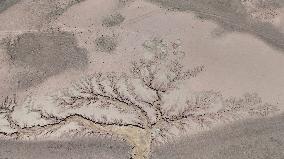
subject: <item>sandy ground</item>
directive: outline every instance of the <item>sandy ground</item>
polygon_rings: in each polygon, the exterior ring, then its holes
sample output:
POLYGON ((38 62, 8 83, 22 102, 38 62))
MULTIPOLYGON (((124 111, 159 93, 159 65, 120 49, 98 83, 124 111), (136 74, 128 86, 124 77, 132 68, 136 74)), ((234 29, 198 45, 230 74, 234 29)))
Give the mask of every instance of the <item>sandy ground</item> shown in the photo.
MULTIPOLYGON (((202 64, 206 65, 208 71, 195 81, 190 84, 193 88, 198 90, 207 89, 216 89, 222 91, 226 95, 230 96, 243 94, 244 92, 253 91, 260 93, 266 99, 275 104, 284 105, 284 100, 283 93, 284 88, 283 81, 284 76, 282 51, 266 45, 265 40, 259 39, 248 32, 226 32, 218 37, 213 35, 220 26, 212 20, 207 21, 196 18, 195 14, 190 12, 178 12, 166 11, 151 3, 139 0, 128 4, 128 7, 120 7, 119 3, 115 0, 99 1, 85 1, 71 7, 50 24, 54 27, 60 27, 64 30, 70 31, 74 31, 76 37, 79 45, 87 49, 90 63, 86 72, 94 72, 102 69, 107 71, 119 68, 124 71, 128 66, 127 64, 142 51, 141 43, 146 40, 155 36, 162 37, 165 39, 181 39, 187 54, 187 60, 188 66, 198 64, 202 64), (95 39, 102 35, 114 36, 119 43, 112 55, 97 50, 95 42, 95 39), (121 13, 125 20, 121 25, 113 28, 108 28, 102 27, 101 20, 106 16, 117 12, 121 13)), ((25 5, 21 2, 13 5, 2 13, 0 17, 2 22, 6 21, 10 23, 1 23, 0 31, 3 36, 9 33, 18 32, 39 28, 40 22, 37 18, 42 19, 49 11, 39 12, 38 15, 26 11, 30 6, 25 5), (15 19, 23 18, 25 14, 32 14, 34 21, 20 21, 15 19), (13 20, 4 20, 12 17, 13 20)), ((1 65, 3 74, 1 81, 7 81, 7 72, 7 68, 4 61, 1 65)), ((2 83, 1 92, 9 91, 9 87, 6 83, 2 83)), ((49 80, 51 76, 43 76, 41 82, 35 81, 39 84, 49 80)), ((56 79, 59 81, 66 79, 56 72, 56 79)), ((282 28, 282 13, 278 17, 280 20, 278 28, 282 28)), ((70 79, 74 72, 69 73, 70 79)))
MULTIPOLYGON (((97 72, 115 71, 119 72, 128 71, 131 61, 140 57, 144 50, 142 45, 144 41, 157 37, 170 41, 180 40, 186 55, 184 60, 185 68, 203 64, 207 68, 204 73, 182 85, 182 89, 187 89, 191 91, 213 90, 220 91, 225 97, 234 96, 240 96, 247 92, 257 92, 265 101, 277 106, 284 112, 284 15, 283 2, 279 0, 279 5, 274 6, 268 5, 268 8, 250 8, 240 7, 240 1, 234 0, 229 1, 217 0, 213 2, 209 0, 180 0, 175 1, 167 0, 86 0, 82 1, 62 0, 58 1, 38 0, 34 1, 30 0, 0 0, 0 97, 15 93, 22 99, 28 94, 43 95, 63 89, 86 74, 97 72), (7 46, 7 37, 17 44, 7 46), (42 50, 39 55, 30 54, 35 50, 42 50), (269 16, 263 16, 263 9, 269 16)), ((275 144, 270 137, 277 138, 283 133, 282 117, 270 120, 261 125, 252 123, 241 125, 240 132, 256 125, 257 132, 253 138, 241 133, 232 135, 242 135, 241 139, 249 138, 247 143, 236 152, 232 152, 224 147, 214 148, 207 146, 200 150, 208 151, 208 155, 214 158, 226 158, 227 153, 237 153, 251 144, 255 144, 255 138, 259 137, 272 148, 275 144), (269 130, 261 133, 265 127, 269 130)), ((193 145, 197 147, 185 152, 180 145, 176 152, 186 156, 199 146, 214 144, 215 142, 233 147, 243 144, 240 140, 235 146, 229 142, 223 143, 222 136, 215 136, 219 141, 207 140, 198 144, 194 141, 187 145, 186 149, 193 145)), ((165 157, 174 158, 176 153, 166 154, 167 149, 161 149, 154 153, 154 158, 166 153, 165 157)), ((275 159, 281 158, 283 154, 279 153, 277 147, 275 159)), ((264 147, 256 147, 253 151, 262 151, 264 147)), ((120 150, 116 150, 109 155, 116 153, 120 150)), ((31 144, 30 149, 35 148, 31 144)))
MULTIPOLYGON (((167 11, 151 3, 139 0, 128 4, 128 7, 119 7, 118 2, 113 0, 103 1, 85 1, 68 9, 54 21, 50 24, 54 27, 60 27, 65 30, 74 32, 80 46, 88 51, 89 63, 88 68, 84 71, 91 73, 99 70, 112 71, 126 70, 130 61, 137 57, 143 51, 141 44, 146 40, 155 36, 162 37, 167 40, 181 39, 187 55, 186 58, 188 66, 192 66, 198 64, 204 64, 208 71, 194 81, 190 81, 189 86, 196 90, 213 89, 221 91, 227 96, 238 96, 246 92, 258 92, 266 100, 275 104, 284 105, 284 100, 283 93, 284 88, 283 81, 284 76, 283 63, 284 59, 282 51, 269 46, 265 40, 259 39, 254 34, 247 32, 225 32, 219 36, 215 36, 216 29, 220 29, 220 26, 212 20, 207 21, 196 18, 195 14, 190 12, 179 12, 167 11), (102 35, 114 37, 118 43, 114 51, 110 54, 99 51, 94 40, 102 35), (122 24, 113 28, 104 28, 101 21, 105 16, 119 12, 126 19, 122 24)), ((37 21, 33 22, 25 21, 17 21, 17 23, 3 23, 1 30, 1 34, 11 31, 15 28, 17 32, 26 30, 25 26, 32 24, 36 27, 37 21)), ((45 76, 41 77, 40 81, 35 81, 35 87, 44 82, 47 85, 53 85, 65 80, 66 73, 61 72, 64 74, 54 73, 57 77, 45 76)), ((16 4, 9 9, 3 12, 0 18, 10 18, 12 13, 18 7, 25 7, 22 5, 16 4)), ((1 71, 3 72, 2 81, 7 81, 7 77, 13 73, 4 76, 7 70, 4 62, 1 71)), ((9 92, 9 85, 2 83, 1 90, 9 92)), ((13 13, 14 19, 18 17, 22 17, 23 13, 13 13)), ((67 75, 72 79, 74 75, 74 71, 67 75)), ((279 28, 283 27, 280 21, 279 28)), ((81 74, 75 72, 75 76, 81 74)), ((16 12, 20 12, 19 8, 16 12)), ((280 20, 284 16, 280 16, 280 20)))
POLYGON ((198 135, 198 137, 184 138, 180 141, 157 149, 153 151, 152 158, 155 159, 173 159, 171 158, 186 159, 190 158, 195 159, 255 159, 253 158, 262 159, 282 159, 284 156, 284 141, 283 137, 284 133, 284 127, 283 123, 284 117, 283 115, 268 119, 267 119, 242 122, 228 126, 219 128, 202 134, 198 135))

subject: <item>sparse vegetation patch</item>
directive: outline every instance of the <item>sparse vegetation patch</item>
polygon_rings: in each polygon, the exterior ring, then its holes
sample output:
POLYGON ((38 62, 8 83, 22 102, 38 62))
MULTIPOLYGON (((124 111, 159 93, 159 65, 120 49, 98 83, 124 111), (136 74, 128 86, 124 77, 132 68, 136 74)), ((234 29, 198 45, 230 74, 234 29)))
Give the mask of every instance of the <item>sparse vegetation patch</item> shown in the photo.
POLYGON ((103 26, 110 27, 116 26, 121 24, 125 19, 121 14, 117 13, 116 14, 112 14, 104 18, 102 22, 103 26))
POLYGON ((118 42, 116 38, 112 36, 106 35, 103 35, 99 36, 96 40, 95 38, 95 43, 97 47, 98 50, 104 52, 111 52, 115 50, 118 44, 118 42))

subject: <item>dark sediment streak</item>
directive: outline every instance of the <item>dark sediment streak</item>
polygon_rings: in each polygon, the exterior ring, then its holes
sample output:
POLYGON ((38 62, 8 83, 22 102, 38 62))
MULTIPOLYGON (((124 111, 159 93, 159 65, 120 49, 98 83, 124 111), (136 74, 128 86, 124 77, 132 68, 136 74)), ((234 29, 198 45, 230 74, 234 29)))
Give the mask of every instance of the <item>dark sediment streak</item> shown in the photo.
POLYGON ((229 159, 256 159, 254 158, 263 159, 284 159, 284 114, 268 119, 255 120, 249 121, 244 121, 207 132, 196 137, 181 139, 183 140, 176 143, 161 147, 154 150, 152 156, 153 159, 176 159, 174 158, 183 159, 229 159))
POLYGON ((124 159, 129 158, 130 147, 126 143, 112 140, 108 139, 90 139, 82 140, 77 139, 69 141, 16 141, 4 140, 0 141, 0 158, 18 159, 124 159))

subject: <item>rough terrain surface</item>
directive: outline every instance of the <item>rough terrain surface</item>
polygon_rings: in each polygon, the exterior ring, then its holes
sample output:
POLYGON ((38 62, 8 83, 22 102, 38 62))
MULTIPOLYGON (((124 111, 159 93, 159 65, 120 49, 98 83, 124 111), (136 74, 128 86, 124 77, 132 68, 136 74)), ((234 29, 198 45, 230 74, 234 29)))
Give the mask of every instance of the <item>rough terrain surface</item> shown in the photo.
POLYGON ((0 0, 0 138, 7 147, 3 149, 6 158, 35 158, 38 151, 43 153, 48 158, 55 158, 61 155, 71 158, 105 157, 110 159, 114 156, 133 159, 166 158, 243 158, 283 158, 282 149, 283 122, 284 100, 284 0, 55 0, 0 0), (57 153, 51 153, 49 146, 54 144, 63 146, 57 153), (70 141, 71 138, 91 137, 95 139, 88 141, 70 141), (103 137, 107 137, 106 143, 102 145, 103 137), (20 147, 25 144, 29 145, 25 150, 20 147), (10 153, 14 147, 15 154, 10 153), (217 127, 223 130, 216 131, 217 127))

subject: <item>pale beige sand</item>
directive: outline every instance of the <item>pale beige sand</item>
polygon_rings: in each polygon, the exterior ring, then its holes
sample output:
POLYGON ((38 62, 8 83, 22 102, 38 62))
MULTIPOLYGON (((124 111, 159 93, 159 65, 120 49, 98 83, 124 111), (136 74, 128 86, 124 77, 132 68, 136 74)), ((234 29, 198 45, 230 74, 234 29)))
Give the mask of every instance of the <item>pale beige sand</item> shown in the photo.
MULTIPOLYGON (((266 45, 264 42, 249 34, 241 33, 230 33, 217 37, 212 36, 212 32, 214 32, 217 26, 212 22, 203 21, 198 19, 190 13, 166 12, 158 7, 148 2, 136 1, 129 7, 121 9, 121 13, 125 16, 126 20, 120 27, 114 28, 112 32, 119 35, 119 46, 115 52, 111 56, 109 54, 94 52, 96 46, 93 43, 95 37, 101 34, 109 34, 109 31, 101 28, 99 22, 94 29, 94 33, 90 35, 86 29, 90 28, 91 20, 86 16, 74 15, 74 18, 80 19, 80 24, 75 21, 71 21, 69 25, 82 29, 83 33, 88 34, 89 38, 86 38, 79 33, 77 37, 83 41, 91 42, 87 47, 91 53, 90 55, 94 62, 90 66, 90 72, 97 70, 92 68, 114 70, 124 68, 128 61, 137 56, 143 51, 141 45, 144 41, 155 36, 167 39, 180 39, 183 43, 186 54, 186 66, 193 66, 197 64, 204 64, 208 70, 199 77, 189 82, 190 87, 196 90, 202 90, 213 89, 222 91, 227 96, 239 96, 245 92, 258 92, 265 100, 279 105, 283 109, 284 101, 284 70, 282 69, 284 66, 284 57, 281 51, 276 50, 266 45), (105 61, 103 63, 95 61, 105 61)), ((74 8, 69 11, 75 13, 76 9, 81 10, 79 5, 74 8)), ((69 19, 67 13, 60 18, 69 19)), ((84 2, 81 7, 84 8, 83 4, 87 5, 88 2, 84 2)), ((108 4, 106 1, 106 8, 110 8, 108 4)), ((109 9, 110 14, 113 9, 109 9)))

